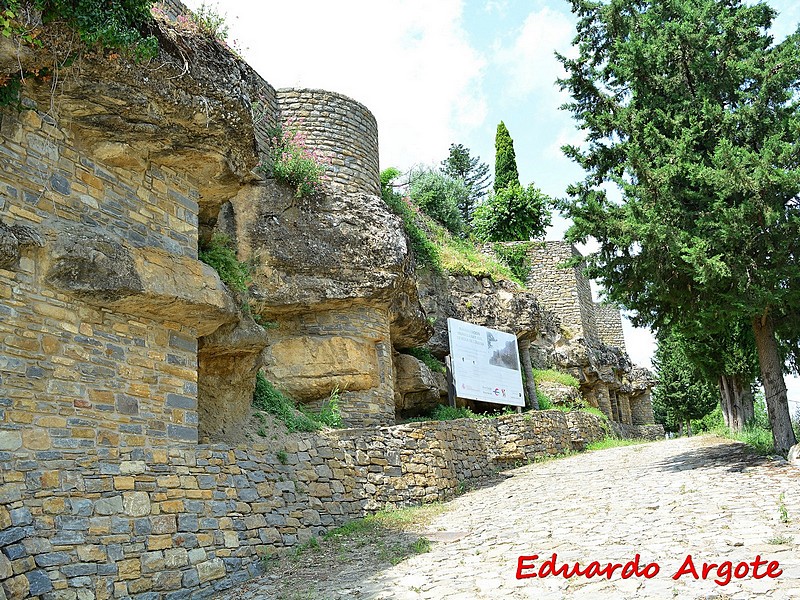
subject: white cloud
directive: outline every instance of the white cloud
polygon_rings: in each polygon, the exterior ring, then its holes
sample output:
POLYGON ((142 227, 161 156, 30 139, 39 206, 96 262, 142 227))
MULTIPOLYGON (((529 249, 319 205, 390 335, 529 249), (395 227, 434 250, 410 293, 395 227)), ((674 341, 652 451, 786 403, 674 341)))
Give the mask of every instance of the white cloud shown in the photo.
POLYGON ((521 99, 536 92, 549 99, 547 110, 554 109, 566 99, 566 94, 560 92, 555 82, 557 78, 564 77, 566 73, 554 55, 554 49, 570 57, 574 52, 571 43, 574 32, 573 20, 568 16, 545 7, 529 14, 513 40, 509 43, 504 40, 498 42, 493 60, 507 75, 509 86, 503 91, 521 99))
MULTIPOLYGON (((333 2, 318 0, 278 3, 258 3, 241 0, 231 0, 224 4, 233 37, 246 49, 245 58, 272 86, 321 88, 345 94, 365 104, 378 120, 382 168, 391 165, 403 168, 417 162, 437 161, 446 155, 449 144, 462 133, 482 123, 487 112, 486 103, 480 91, 480 82, 486 61, 468 42, 462 21, 462 2, 458 0, 401 0, 391 3, 357 0, 333 2)), ((201 2, 189 0, 194 7, 201 2)))

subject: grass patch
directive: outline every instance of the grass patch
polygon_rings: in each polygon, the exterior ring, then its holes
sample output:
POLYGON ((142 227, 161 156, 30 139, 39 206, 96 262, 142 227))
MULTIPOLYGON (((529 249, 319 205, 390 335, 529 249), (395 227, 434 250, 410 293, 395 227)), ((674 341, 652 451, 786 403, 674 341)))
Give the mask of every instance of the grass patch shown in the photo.
POLYGON ((774 441, 771 430, 757 423, 751 422, 745 426, 741 432, 735 432, 724 426, 717 427, 709 431, 709 433, 744 443, 748 446, 756 453, 762 456, 768 456, 774 454, 774 441))
POLYGON ((444 363, 431 354, 430 350, 425 347, 415 347, 413 348, 405 349, 400 352, 410 355, 416 358, 425 364, 432 372, 445 374, 446 370, 444 363))
POLYGON ((253 397, 253 405, 257 408, 272 415, 285 424, 289 432, 308 432, 317 430, 323 427, 342 427, 342 421, 338 406, 338 389, 333 390, 329 399, 323 403, 320 413, 314 413, 307 409, 296 406, 292 399, 281 392, 259 372, 257 375, 256 386, 253 397))
POLYGON ((790 544, 793 542, 793 538, 788 536, 783 535, 779 535, 767 540, 767 543, 771 545, 781 545, 790 544))
POLYGON ((639 439, 623 439, 607 436, 606 438, 591 443, 586 446, 586 451, 600 450, 617 447, 637 445, 640 444, 647 443, 649 440, 639 439))
POLYGON ((537 383, 542 382, 551 382, 560 384, 568 387, 579 388, 579 380, 572 375, 551 369, 544 370, 538 369, 533 369, 534 378, 537 383))
POLYGON ((579 409, 580 411, 588 413, 598 417, 605 421, 609 420, 607 415, 597 408, 589 406, 586 406, 579 409))

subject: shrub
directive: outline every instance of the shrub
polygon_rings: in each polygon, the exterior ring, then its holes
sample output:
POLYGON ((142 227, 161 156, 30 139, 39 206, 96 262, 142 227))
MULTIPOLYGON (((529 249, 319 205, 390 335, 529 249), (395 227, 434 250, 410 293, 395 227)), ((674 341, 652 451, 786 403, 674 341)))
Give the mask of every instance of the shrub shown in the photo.
POLYGON ((444 374, 446 370, 444 363, 431 354, 430 350, 425 347, 415 347, 400 351, 406 354, 413 356, 425 364, 432 372, 436 372, 444 374))
POLYGON ((391 167, 381 172, 381 193, 384 201, 394 213, 401 218, 404 230, 409 240, 410 247, 418 266, 440 272, 441 266, 439 252, 436 246, 431 242, 417 223, 414 209, 409 201, 393 189, 392 182, 401 174, 398 169, 391 167))
POLYGON ((549 410, 553 409, 553 403, 549 396, 541 392, 537 391, 537 398, 539 406, 539 410, 549 410))
POLYGON ((550 205, 552 201, 532 184, 525 188, 518 184, 513 183, 488 196, 485 201, 476 207, 472 222, 472 227, 477 238, 486 242, 498 242, 525 241, 543 236, 551 221, 550 205))
POLYGON ((469 195, 469 191, 463 182, 452 178, 439 172, 428 170, 423 170, 411 175, 410 196, 420 207, 425 213, 443 225, 447 230, 456 235, 462 233, 465 229, 466 225, 461 215, 459 206, 467 202, 469 195))
POLYGON ((492 247, 494 251, 503 263, 508 266, 515 278, 521 285, 525 286, 531 270, 531 262, 528 255, 530 247, 529 243, 523 242, 509 245, 501 243, 494 243, 492 247))
POLYGON ((320 424, 316 422, 306 414, 297 410, 292 400, 278 390, 259 371, 257 375, 256 386, 253 398, 253 405, 257 408, 271 414, 284 423, 290 432, 303 431, 307 432, 316 430, 320 428, 320 424))
POLYGON ((230 239, 226 234, 214 234, 210 242, 202 246, 198 254, 198 258, 215 269, 222 280, 232 289, 242 293, 247 291, 247 284, 251 281, 249 268, 246 264, 239 261, 230 239))
POLYGON ((333 428, 339 428, 343 427, 343 422, 339 408, 340 394, 338 387, 335 387, 331 392, 328 400, 324 401, 317 416, 317 420, 324 425, 333 428))
MULTIPOLYGON (((307 196, 321 191, 322 178, 327 168, 325 159, 312 149, 308 148, 305 136, 299 131, 292 121, 285 125, 271 128, 268 131, 270 145, 271 172, 275 179, 294 188, 298 198, 307 196)), ((266 172, 270 170, 266 165, 262 164, 259 169, 266 172)))

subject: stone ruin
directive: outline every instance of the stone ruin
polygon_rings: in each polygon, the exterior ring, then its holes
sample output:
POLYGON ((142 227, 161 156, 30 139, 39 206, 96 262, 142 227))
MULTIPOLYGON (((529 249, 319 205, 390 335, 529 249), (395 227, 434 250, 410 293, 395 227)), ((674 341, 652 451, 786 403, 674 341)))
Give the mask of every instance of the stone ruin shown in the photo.
MULTIPOLYGON (((654 436, 647 374, 632 367, 624 350, 618 311, 594 305, 580 269, 558 267, 575 249, 557 242, 530 251, 533 268, 527 291, 510 282, 468 276, 417 274, 401 222, 379 198, 377 123, 367 108, 344 95, 318 90, 277 90, 215 41, 187 34, 164 19, 157 22, 160 51, 156 69, 90 54, 61 74, 56 84, 29 79, 24 86, 25 110, 0 110, 0 558, 0 595, 12 599, 39 596, 50 599, 206 597, 257 572, 260 554, 296 544, 384 506, 446 498, 461 482, 485 475, 498 466, 566 450, 604 435, 595 418, 548 411, 527 421, 508 416, 489 424, 416 424, 393 427, 397 415, 418 413, 442 401, 443 379, 402 349, 425 345, 439 357, 447 353, 446 318, 453 317, 516 333, 535 366, 558 368, 577 376, 585 402, 600 408, 623 432, 654 436), (277 449, 257 441, 242 447, 227 443, 248 418, 257 370, 299 401, 314 406, 338 388, 345 425, 369 429, 308 435, 277 449), (254 169, 268 154, 268 127, 291 117, 331 164, 326 193, 303 199, 254 169), (217 232, 226 233, 254 274, 248 300, 227 288, 213 269, 198 260, 198 246, 217 232), (264 329, 252 317, 275 324, 264 329)), ((53 59, 50 54, 25 50, 8 61, 12 47, 2 45, 4 75, 20 66, 32 71, 53 59)))

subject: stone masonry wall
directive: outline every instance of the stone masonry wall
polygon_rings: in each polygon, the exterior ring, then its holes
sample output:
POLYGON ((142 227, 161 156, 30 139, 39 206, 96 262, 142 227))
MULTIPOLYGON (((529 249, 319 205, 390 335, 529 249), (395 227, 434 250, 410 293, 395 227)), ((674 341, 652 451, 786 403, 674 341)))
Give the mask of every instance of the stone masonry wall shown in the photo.
POLYGON ((617 347, 624 352, 626 351, 624 336, 622 326, 622 319, 620 310, 613 306, 600 303, 594 303, 594 314, 599 340, 609 346, 617 347))
POLYGON ((37 451, 25 448, 0 452, 1 479, 0 494, 0 579, 5 597, 14 600, 36 595, 48 600, 135 598, 142 600, 206 598, 258 573, 260 557, 281 548, 294 546, 347 521, 383 508, 442 499, 453 494, 461 482, 470 482, 494 472, 497 467, 569 450, 577 440, 590 440, 602 430, 592 415, 581 415, 582 426, 561 411, 542 411, 531 415, 509 416, 490 421, 428 422, 365 430, 345 430, 305 435, 278 452, 263 445, 245 449, 210 446, 159 448, 116 447, 37 451))
MULTIPOLYGON (((86 304, 61 292, 44 281, 53 260, 39 245, 57 245, 75 235, 101 230, 105 247, 118 243, 130 248, 149 247, 172 257, 186 257, 185 264, 197 265, 197 214, 196 191, 173 171, 153 167, 141 172, 110 167, 79 153, 69 135, 44 114, 27 109, 19 114, 7 110, 0 115, 0 221, 7 227, 25 226, 37 232, 41 243, 27 247, 16 264, 0 272, 0 450, 17 450, 20 446, 39 451, 160 444, 196 440, 196 331, 171 320, 137 317, 86 304)), ((91 261, 109 260, 98 251, 91 261)))
POLYGON ((292 122, 306 137, 308 145, 329 161, 330 165, 326 177, 332 185, 350 192, 362 191, 373 194, 380 194, 378 139, 377 123, 371 112, 363 105, 343 95, 321 90, 299 89, 281 89, 276 93, 283 123, 292 122))
POLYGON ((557 314, 564 328, 569 330, 573 336, 583 336, 589 341, 597 341, 597 335, 594 317, 594 307, 589 280, 583 274, 580 266, 564 268, 561 264, 580 254, 569 242, 549 241, 542 244, 533 244, 529 252, 531 264, 531 271, 526 283, 545 307, 557 314))

